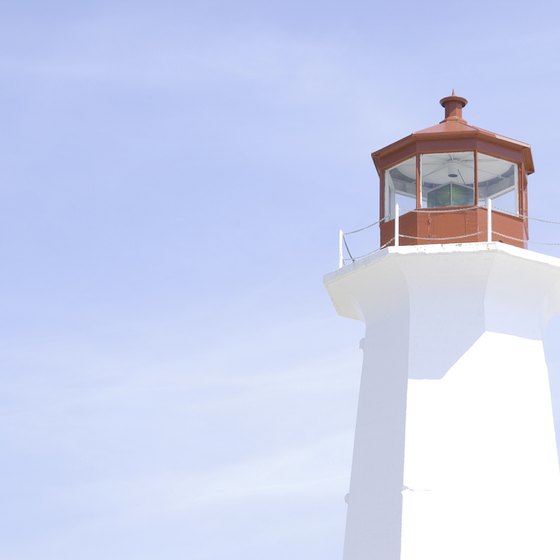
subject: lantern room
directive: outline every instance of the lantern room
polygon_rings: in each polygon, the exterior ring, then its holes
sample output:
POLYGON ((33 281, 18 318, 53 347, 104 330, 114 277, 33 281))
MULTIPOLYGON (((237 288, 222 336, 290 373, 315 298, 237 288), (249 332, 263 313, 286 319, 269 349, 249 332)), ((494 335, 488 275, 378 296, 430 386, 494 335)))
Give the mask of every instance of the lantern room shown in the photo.
POLYGON ((535 171, 529 145, 468 124, 461 114, 468 100, 453 94, 440 100, 445 112, 444 120, 432 127, 418 131, 371 154, 380 178, 380 245, 418 245, 436 243, 461 243, 494 240, 525 248, 528 237, 527 217, 527 176, 535 171))

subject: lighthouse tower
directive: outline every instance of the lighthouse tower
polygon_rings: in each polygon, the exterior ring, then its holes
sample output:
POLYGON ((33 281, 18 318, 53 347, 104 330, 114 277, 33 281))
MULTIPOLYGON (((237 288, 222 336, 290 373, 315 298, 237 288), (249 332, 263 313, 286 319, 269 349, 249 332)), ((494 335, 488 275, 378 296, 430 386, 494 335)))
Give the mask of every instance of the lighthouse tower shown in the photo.
POLYGON ((548 318, 560 312, 560 260, 527 250, 527 176, 534 171, 529 145, 470 125, 461 115, 467 99, 452 95, 441 100, 446 115, 441 123, 410 135, 372 154, 380 178, 381 250, 325 276, 325 283, 338 314, 364 322, 363 360, 343 560, 560 560, 560 478, 548 376, 542 340, 548 318))

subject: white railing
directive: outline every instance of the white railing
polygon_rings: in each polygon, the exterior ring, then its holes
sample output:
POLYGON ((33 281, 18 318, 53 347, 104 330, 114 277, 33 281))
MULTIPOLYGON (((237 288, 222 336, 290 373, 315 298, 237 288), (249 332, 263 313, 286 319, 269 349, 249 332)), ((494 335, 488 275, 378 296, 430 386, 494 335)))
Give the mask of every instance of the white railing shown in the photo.
MULTIPOLYGON (((499 209, 493 209, 492 200, 488 198, 486 207, 487 216, 486 232, 482 231, 473 232, 463 235, 444 237, 424 237, 407 235, 400 232, 400 209, 397 202, 394 207, 394 237, 378 248, 358 257, 352 256, 346 237, 369 229, 388 221, 388 218, 383 218, 373 223, 358 229, 347 232, 339 229, 338 242, 338 267, 342 268, 347 262, 354 262, 381 251, 393 243, 395 247, 400 247, 400 239, 410 239, 418 241, 447 241, 451 242, 469 238, 477 237, 486 233, 487 242, 492 242, 496 235, 509 240, 525 243, 529 240, 507 235, 493 230, 493 213, 496 211, 508 214, 510 213, 499 209)), ((516 217, 548 224, 560 225, 560 221, 538 218, 525 215, 517 215, 516 217)), ((430 213, 441 213, 458 212, 454 209, 416 209, 409 212, 430 213)), ((560 246, 560 242, 546 242, 530 240, 532 244, 547 246, 560 246)), ((474 206, 466 209, 475 209, 480 207, 474 206)))
POLYGON ((398 247, 400 243, 400 223, 399 204, 395 202, 394 213, 394 236, 395 246, 398 247))
POLYGON ((491 199, 487 199, 487 241, 490 242, 492 241, 492 201, 491 199))

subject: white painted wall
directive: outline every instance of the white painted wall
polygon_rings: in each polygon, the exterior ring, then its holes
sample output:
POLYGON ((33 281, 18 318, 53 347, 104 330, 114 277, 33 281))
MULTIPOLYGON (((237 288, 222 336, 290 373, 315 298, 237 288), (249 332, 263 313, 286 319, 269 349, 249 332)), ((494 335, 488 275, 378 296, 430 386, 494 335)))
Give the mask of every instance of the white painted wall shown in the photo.
POLYGON ((541 334, 548 318, 560 309, 560 260, 496 243, 394 248, 327 276, 326 285, 340 314, 365 321, 364 355, 346 530, 344 560, 374 560, 523 559, 556 560, 560 558, 560 480, 547 372, 541 334))

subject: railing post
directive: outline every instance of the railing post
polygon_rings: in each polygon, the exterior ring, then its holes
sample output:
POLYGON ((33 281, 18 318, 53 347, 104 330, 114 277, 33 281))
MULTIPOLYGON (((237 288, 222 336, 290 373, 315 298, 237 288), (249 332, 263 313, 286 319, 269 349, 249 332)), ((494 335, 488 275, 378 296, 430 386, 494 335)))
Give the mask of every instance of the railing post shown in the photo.
POLYGON ((487 240, 488 242, 492 242, 492 199, 488 197, 487 202, 487 240))
POLYGON ((344 234, 343 230, 339 230, 339 241, 338 262, 338 267, 339 269, 343 267, 344 263, 343 248, 344 234))
POLYGON ((399 211, 399 204, 395 202, 395 210, 394 215, 395 213, 394 224, 394 243, 395 247, 399 247, 400 235, 399 211))

